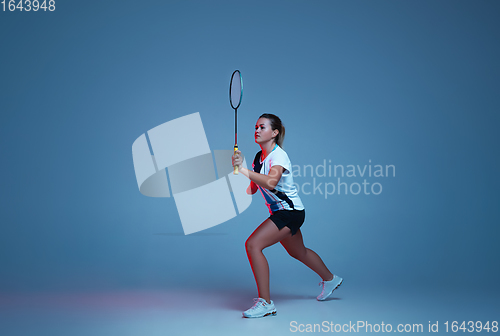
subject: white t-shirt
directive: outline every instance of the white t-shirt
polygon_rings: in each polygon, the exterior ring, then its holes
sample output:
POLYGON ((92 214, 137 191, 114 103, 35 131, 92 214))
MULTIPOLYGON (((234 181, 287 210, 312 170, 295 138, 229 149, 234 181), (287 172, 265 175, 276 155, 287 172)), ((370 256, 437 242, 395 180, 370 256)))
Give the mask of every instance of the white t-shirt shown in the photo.
MULTIPOLYGON (((281 210, 303 210, 304 207, 299 196, 298 195, 296 186, 294 185, 292 173, 291 169, 292 167, 290 160, 286 152, 281 147, 277 146, 263 161, 260 161, 261 157, 261 152, 258 153, 258 164, 262 164, 261 168, 258 172, 262 174, 268 175, 272 166, 278 165, 283 167, 284 171, 278 183, 273 191, 259 186, 258 187, 265 199, 267 205, 271 214, 274 212, 281 210)), ((255 162, 252 165, 255 172, 255 162)))

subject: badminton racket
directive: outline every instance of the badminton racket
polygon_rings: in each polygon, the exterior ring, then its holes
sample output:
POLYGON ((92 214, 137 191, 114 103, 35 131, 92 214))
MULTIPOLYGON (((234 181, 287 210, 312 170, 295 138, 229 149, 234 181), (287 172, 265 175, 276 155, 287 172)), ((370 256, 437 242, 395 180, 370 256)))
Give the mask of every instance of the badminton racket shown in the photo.
MULTIPOLYGON (((241 73, 239 70, 235 70, 232 74, 230 83, 229 92, 229 98, 231 107, 234 109, 235 115, 235 137, 234 152, 238 151, 237 136, 237 111, 241 103, 243 90, 243 85, 241 73)), ((235 165, 233 174, 238 175, 238 167, 235 165)))

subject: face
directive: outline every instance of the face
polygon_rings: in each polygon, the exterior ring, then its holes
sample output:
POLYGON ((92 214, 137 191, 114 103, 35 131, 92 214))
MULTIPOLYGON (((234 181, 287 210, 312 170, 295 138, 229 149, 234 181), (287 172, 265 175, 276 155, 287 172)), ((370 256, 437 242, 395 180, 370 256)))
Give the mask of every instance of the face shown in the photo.
POLYGON ((255 126, 255 142, 259 144, 261 144, 265 143, 269 141, 275 141, 275 139, 274 139, 277 135, 279 133, 278 130, 272 130, 269 119, 265 118, 259 118, 255 126))

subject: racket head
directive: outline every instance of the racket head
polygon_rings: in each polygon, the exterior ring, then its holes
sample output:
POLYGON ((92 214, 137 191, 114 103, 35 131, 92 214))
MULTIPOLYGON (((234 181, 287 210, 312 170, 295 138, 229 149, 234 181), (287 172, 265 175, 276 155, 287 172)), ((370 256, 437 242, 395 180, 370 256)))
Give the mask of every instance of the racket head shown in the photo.
POLYGON ((237 109, 240 106, 242 98, 243 88, 242 78, 241 73, 239 70, 235 70, 232 75, 231 78, 230 84, 229 93, 230 104, 233 109, 237 109))

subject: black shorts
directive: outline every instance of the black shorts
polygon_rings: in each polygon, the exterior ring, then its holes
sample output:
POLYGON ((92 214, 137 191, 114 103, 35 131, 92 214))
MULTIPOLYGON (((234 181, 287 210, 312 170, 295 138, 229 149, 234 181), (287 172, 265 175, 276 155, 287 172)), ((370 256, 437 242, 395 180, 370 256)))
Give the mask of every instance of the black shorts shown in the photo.
POLYGON ((275 212, 269 217, 275 224, 280 230, 286 226, 290 228, 292 235, 295 235, 298 230, 302 225, 305 219, 305 210, 280 210, 275 212))

